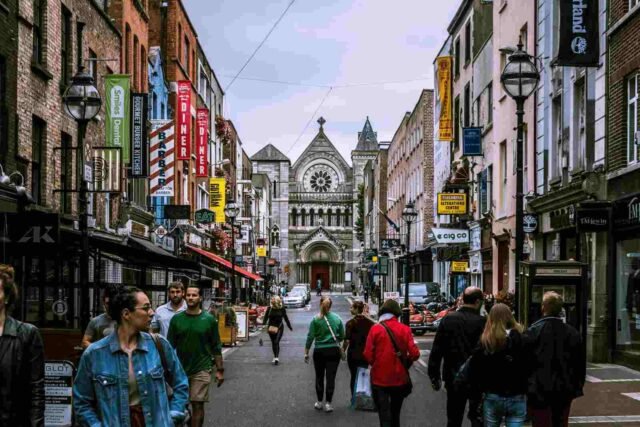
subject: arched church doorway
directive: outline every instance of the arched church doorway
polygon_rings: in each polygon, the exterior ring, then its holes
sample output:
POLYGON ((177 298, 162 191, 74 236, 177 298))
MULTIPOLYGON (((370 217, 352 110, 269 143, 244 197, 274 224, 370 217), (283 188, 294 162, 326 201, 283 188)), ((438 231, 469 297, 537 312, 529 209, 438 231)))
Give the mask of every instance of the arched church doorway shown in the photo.
POLYGON ((320 287, 327 290, 331 289, 331 285, 334 281, 334 275, 337 270, 336 266, 337 254, 334 248, 324 243, 320 243, 309 248, 307 261, 308 281, 312 289, 316 289, 320 287))
POLYGON ((323 289, 330 289, 330 266, 328 262, 315 262, 311 264, 311 276, 313 279, 311 285, 310 283, 312 289, 317 289, 319 286, 323 289))

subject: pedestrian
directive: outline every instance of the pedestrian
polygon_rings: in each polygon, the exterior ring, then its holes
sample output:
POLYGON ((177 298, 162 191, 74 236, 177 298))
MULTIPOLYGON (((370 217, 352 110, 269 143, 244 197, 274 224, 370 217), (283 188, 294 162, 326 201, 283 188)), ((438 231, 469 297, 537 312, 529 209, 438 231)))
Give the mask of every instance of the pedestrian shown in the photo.
POLYGON ((151 326, 153 332, 158 333, 164 337, 167 337, 170 322, 174 315, 187 309, 187 305, 184 299, 184 286, 182 282, 178 281, 174 281, 168 285, 169 302, 157 307, 151 326))
POLYGON ((335 388, 335 379, 342 354, 340 344, 344 337, 344 327, 341 318, 331 311, 332 301, 330 297, 322 297, 320 304, 320 313, 312 319, 309 328, 305 348, 304 361, 308 364, 311 345, 315 342, 314 347, 313 360, 316 378, 316 390, 317 400, 314 405, 315 409, 333 412, 332 400, 335 388), (325 401, 323 406, 323 396, 325 401))
POLYGON ((44 427, 44 360, 43 343, 38 329, 34 325, 18 321, 9 315, 15 304, 19 293, 13 279, 13 268, 9 266, 2 266, 0 273, 0 427, 44 427))
POLYGON ((153 312, 149 299, 143 291, 135 288, 121 288, 114 292, 109 303, 109 314, 116 322, 116 329, 108 336, 90 345, 82 355, 73 387, 73 405, 78 425, 133 427, 154 426, 171 427, 184 418, 188 394, 187 378, 173 348, 164 337, 157 337, 157 342, 148 332, 153 312), (172 388, 173 394, 168 397, 165 382, 172 388))
POLYGON ((483 303, 483 293, 478 287, 468 287, 463 291, 461 307, 456 311, 451 312, 442 319, 433 342, 428 364, 428 374, 432 382, 432 386, 436 391, 441 389, 443 379, 447 393, 447 427, 461 427, 464 416, 464 411, 468 400, 469 408, 467 416, 474 427, 482 426, 480 410, 480 396, 474 392, 459 389, 454 386, 454 376, 476 347, 485 326, 485 319, 479 315, 480 310, 483 303))
POLYGON ((542 308, 542 318, 529 327, 528 332, 532 347, 532 372, 529 378, 528 395, 528 401, 532 411, 533 427, 554 427, 567 426, 570 409, 573 400, 583 395, 583 389, 586 373, 586 357, 584 344, 579 333, 573 326, 566 324, 560 316, 563 308, 563 299, 557 292, 547 292, 543 295, 542 308))
POLYGON ((364 302, 367 303, 369 302, 369 290, 368 286, 365 286, 364 291, 364 302))
POLYGON ((322 290, 322 280, 320 276, 321 275, 317 275, 316 284, 316 288, 317 296, 321 296, 322 290))
POLYGON ((116 329, 116 323, 109 314, 109 304, 111 299, 116 291, 116 286, 112 284, 108 284, 103 293, 103 313, 91 319, 84 333, 81 343, 82 348, 86 349, 91 343, 96 342, 109 335, 116 329))
POLYGON ((395 300, 389 299, 381 306, 379 323, 372 327, 367 338, 364 353, 365 358, 371 366, 371 381, 373 395, 378 411, 380 427, 400 427, 400 413, 404 399, 412 392, 412 384, 409 369, 410 365, 420 358, 420 351, 414 341, 412 333, 409 327, 399 322, 398 318, 403 314, 400 306, 395 300))
POLYGON ((191 427, 202 427, 204 420, 204 404, 209 401, 209 388, 212 378, 213 360, 215 360, 216 370, 216 381, 219 388, 224 381, 224 372, 221 348, 221 341, 219 336, 217 319, 207 312, 201 309, 201 299, 200 288, 196 285, 187 285, 186 294, 187 310, 173 316, 169 326, 168 339, 176 350, 179 359, 188 377, 189 385, 189 398, 192 408, 191 427))
POLYGON ((270 306, 265 313, 263 324, 267 326, 269 336, 271 340, 273 353, 274 357, 272 362, 275 366, 279 364, 280 341, 282 337, 284 328, 285 321, 287 326, 292 332, 292 328, 285 309, 283 305, 282 300, 279 296, 271 297, 270 306))
POLYGON ((500 427, 503 421, 508 427, 518 427, 523 426, 526 416, 526 394, 527 390, 529 365, 527 356, 526 341, 522 334, 524 329, 514 318, 510 308, 506 304, 499 303, 494 305, 489 313, 485 327, 480 339, 480 344, 473 353, 469 361, 469 379, 471 384, 484 394, 483 405, 484 427, 500 427))
POLYGON ((354 301, 351 307, 351 314, 354 316, 346 323, 345 330, 345 339, 343 345, 343 351, 346 351, 347 357, 347 361, 351 376, 350 385, 351 395, 353 396, 358 367, 368 368, 369 363, 364 357, 364 350, 368 334, 375 322, 364 314, 365 304, 361 301, 354 301))

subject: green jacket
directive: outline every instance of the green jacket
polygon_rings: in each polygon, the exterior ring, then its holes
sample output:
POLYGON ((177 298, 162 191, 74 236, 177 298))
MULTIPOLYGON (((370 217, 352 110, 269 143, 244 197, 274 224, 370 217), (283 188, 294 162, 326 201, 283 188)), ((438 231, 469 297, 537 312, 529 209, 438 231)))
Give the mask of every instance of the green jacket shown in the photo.
POLYGON ((313 342, 315 341, 315 348, 322 348, 339 347, 345 336, 343 323, 340 317, 336 314, 329 312, 327 318, 338 342, 338 343, 334 340, 330 330, 324 317, 315 316, 310 324, 305 347, 306 349, 310 349, 313 342))

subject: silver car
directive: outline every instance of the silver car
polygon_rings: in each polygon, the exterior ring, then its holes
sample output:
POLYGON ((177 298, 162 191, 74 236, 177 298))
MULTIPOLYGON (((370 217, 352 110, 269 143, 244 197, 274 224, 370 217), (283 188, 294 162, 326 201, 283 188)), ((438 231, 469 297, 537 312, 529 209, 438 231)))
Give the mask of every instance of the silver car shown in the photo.
POLYGON ((306 294, 304 290, 299 288, 294 288, 283 298, 283 302, 286 308, 302 308, 306 306, 306 294))
POLYGON ((311 301, 311 294, 310 287, 307 283, 307 285, 296 285, 291 289, 294 290, 299 289, 305 292, 306 297, 305 300, 307 304, 311 301))

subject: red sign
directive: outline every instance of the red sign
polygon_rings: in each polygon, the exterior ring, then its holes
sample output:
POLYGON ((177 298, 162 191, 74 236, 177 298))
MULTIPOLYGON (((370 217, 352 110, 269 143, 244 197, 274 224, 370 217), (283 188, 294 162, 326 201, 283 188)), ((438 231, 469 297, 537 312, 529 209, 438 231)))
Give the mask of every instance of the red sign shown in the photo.
POLYGON ((197 131, 196 146, 196 177, 208 177, 207 146, 208 148, 208 124, 209 110, 205 108, 198 108, 196 115, 196 127, 197 131))
POLYGON ((178 81, 177 86, 177 158, 179 160, 190 160, 191 136, 191 83, 188 81, 178 81))

